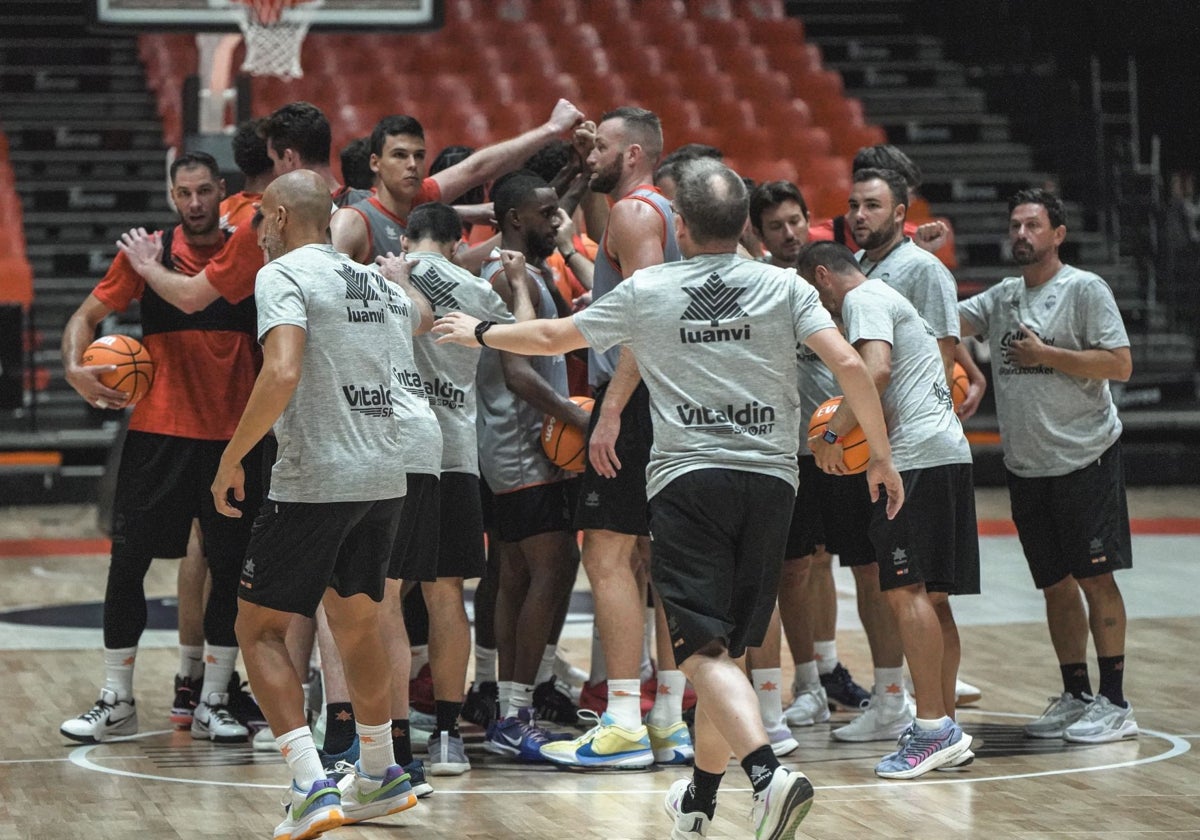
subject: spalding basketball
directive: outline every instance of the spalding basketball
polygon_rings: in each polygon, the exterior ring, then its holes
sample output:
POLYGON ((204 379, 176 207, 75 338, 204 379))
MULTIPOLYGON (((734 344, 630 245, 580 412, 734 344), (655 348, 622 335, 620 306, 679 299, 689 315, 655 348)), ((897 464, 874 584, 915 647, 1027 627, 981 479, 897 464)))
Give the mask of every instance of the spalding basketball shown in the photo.
POLYGON ((951 385, 951 396, 954 409, 957 410, 966 398, 969 390, 969 380, 965 370, 961 364, 956 362, 954 366, 953 375, 951 385))
MULTIPOLYGON (((544 418, 541 440, 544 452, 551 461, 562 469, 573 472, 583 472, 586 461, 586 436, 584 432, 573 426, 561 422, 554 416, 547 414, 544 418)), ((586 412, 591 413, 594 401, 591 397, 573 396, 569 398, 586 412)))
POLYGON ((137 340, 125 335, 115 334, 95 339, 83 353, 82 364, 86 366, 115 365, 117 369, 100 374, 99 379, 105 386, 128 394, 127 406, 133 406, 147 394, 154 380, 154 364, 147 350, 137 340))
MULTIPOLYGON (((863 431, 859 425, 855 425, 842 439, 843 453, 843 462, 851 475, 865 472, 870 458, 870 451, 863 431)), ((820 435, 825 431, 828 422, 842 401, 842 396, 835 396, 821 404, 814 412, 810 421, 808 434, 809 438, 820 435)))

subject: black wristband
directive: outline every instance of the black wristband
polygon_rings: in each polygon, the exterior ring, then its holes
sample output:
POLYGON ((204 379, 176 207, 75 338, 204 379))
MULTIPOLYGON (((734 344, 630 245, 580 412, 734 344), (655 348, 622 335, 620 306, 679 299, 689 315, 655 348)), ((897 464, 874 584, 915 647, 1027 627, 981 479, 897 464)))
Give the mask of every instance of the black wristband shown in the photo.
POLYGON ((570 259, 578 253, 577 249, 572 248, 570 251, 564 253, 564 252, 559 251, 565 262, 569 262, 570 259))
POLYGON ((490 321, 483 321, 478 323, 474 330, 475 338, 480 345, 485 347, 487 346, 483 338, 484 333, 497 323, 496 322, 490 321))

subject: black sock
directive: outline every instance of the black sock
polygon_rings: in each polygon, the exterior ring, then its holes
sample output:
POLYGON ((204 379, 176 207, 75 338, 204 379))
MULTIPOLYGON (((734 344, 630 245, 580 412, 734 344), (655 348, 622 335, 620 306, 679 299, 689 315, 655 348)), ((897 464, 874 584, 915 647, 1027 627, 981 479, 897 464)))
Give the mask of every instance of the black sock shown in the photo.
POLYGON ((1091 696, 1092 692, 1087 662, 1060 665, 1060 670, 1062 675, 1064 690, 1078 699, 1083 699, 1084 693, 1091 696))
POLYGON ((714 817, 717 792, 723 777, 723 773, 717 774, 709 773, 698 768, 694 768, 693 779, 686 791, 680 804, 681 813, 703 812, 710 820, 714 817))
POLYGON ((393 719, 391 728, 394 758, 395 762, 402 767, 412 763, 413 759, 410 731, 410 724, 408 719, 393 719))
POLYGON ((741 765, 752 783, 755 794, 765 790, 772 780, 774 772, 780 765, 769 744, 765 744, 749 754, 741 761, 741 765))
POLYGON ((1124 655, 1109 657, 1099 657, 1100 682, 1099 693, 1105 697, 1116 706, 1125 707, 1126 703, 1123 693, 1124 655))
POLYGON ((460 734, 458 728, 458 720, 462 707, 462 702, 457 702, 437 700, 435 704, 435 709, 438 732, 447 732, 449 736, 457 738, 460 734))
POLYGON ((349 748, 353 742, 356 733, 354 713, 350 702, 344 703, 332 703, 326 705, 326 726, 324 743, 322 751, 330 755, 343 752, 349 748))

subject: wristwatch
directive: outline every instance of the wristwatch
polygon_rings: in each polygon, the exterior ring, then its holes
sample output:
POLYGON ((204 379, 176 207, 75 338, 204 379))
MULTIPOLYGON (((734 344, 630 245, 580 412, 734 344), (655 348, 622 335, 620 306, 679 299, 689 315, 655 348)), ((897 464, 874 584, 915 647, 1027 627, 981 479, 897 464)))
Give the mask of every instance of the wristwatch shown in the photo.
POLYGON ((477 341, 481 346, 487 346, 483 338, 485 332, 495 325, 495 322, 491 321, 482 321, 475 326, 474 334, 477 341))
POLYGON ((831 430, 827 428, 822 434, 821 437, 823 441, 829 444, 837 444, 840 440, 840 436, 831 430))

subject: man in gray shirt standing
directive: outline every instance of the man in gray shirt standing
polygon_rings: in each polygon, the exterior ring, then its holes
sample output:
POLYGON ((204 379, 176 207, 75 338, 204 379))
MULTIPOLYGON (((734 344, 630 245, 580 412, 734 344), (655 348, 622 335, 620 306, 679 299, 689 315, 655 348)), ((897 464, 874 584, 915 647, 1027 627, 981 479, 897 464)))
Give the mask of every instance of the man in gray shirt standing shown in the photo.
POLYGON ((642 269, 572 319, 496 326, 454 312, 439 321, 434 331, 461 344, 483 343, 522 353, 551 354, 591 345, 601 350, 621 344, 631 349, 649 391, 654 435, 647 477, 652 543, 651 575, 666 612, 676 659, 698 695, 694 777, 676 781, 667 793, 666 809, 675 819, 674 837, 703 837, 715 809, 716 793, 732 750, 754 787, 751 823, 759 840, 791 837, 812 804, 812 786, 803 774, 781 766, 771 749, 753 688, 734 661, 749 646, 760 645, 773 610, 795 492, 800 418, 795 369, 795 345, 803 341, 830 366, 861 421, 874 455, 867 476, 876 497, 885 485, 889 516, 898 513, 905 493, 892 461, 878 396, 858 355, 841 337, 814 294, 794 272, 739 258, 735 249, 747 217, 748 196, 740 178, 721 163, 705 158, 684 165, 674 200, 676 236, 686 260, 642 269))
POLYGON ((1062 263, 1057 252, 1067 233, 1063 202, 1050 192, 1036 188, 1017 193, 1009 202, 1009 239, 1022 276, 1006 278, 984 292, 959 304, 962 334, 986 338, 991 349, 998 415, 1014 521, 1036 586, 1043 591, 1051 639, 1060 665, 1064 688, 1039 719, 1025 726, 1027 736, 1091 743, 1135 737, 1139 730, 1123 693, 1126 612, 1113 572, 1133 565, 1119 438, 1122 429, 1107 380, 1127 381, 1132 370, 1129 341, 1112 292, 1099 276, 1062 263), (1086 660, 1089 625, 1096 648, 1100 672, 1099 692, 1093 695, 1086 660))

